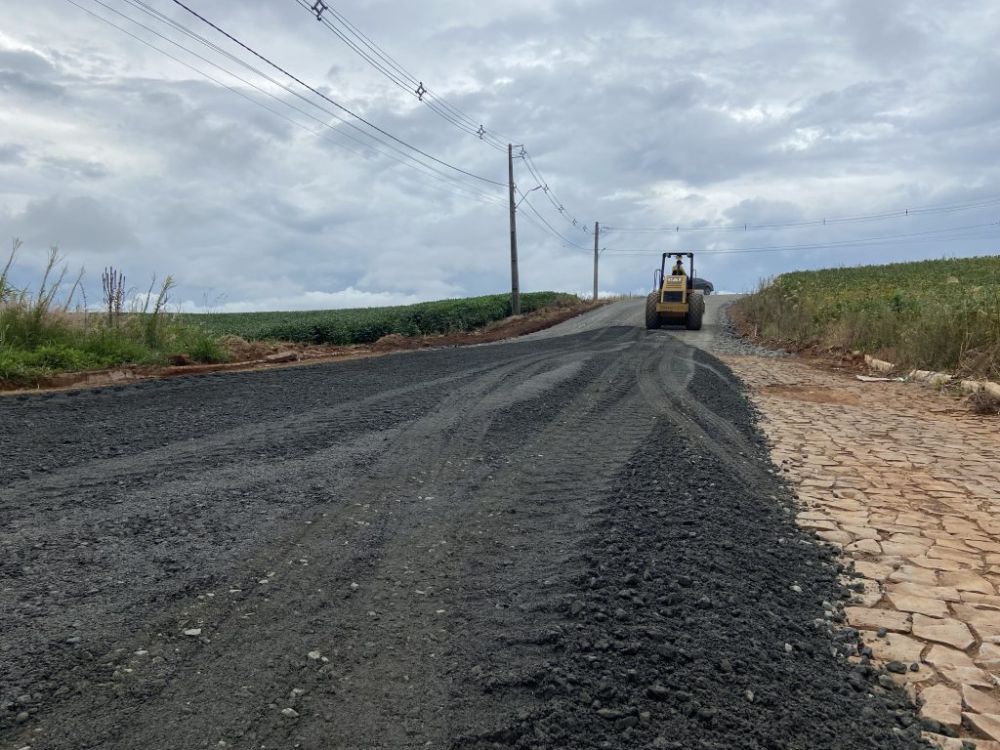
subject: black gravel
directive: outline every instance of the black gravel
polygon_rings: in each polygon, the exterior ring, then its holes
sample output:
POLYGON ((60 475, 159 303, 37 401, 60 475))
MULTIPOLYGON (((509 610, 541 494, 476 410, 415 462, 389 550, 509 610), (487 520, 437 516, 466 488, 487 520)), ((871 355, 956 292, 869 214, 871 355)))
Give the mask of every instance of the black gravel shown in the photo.
POLYGON ((709 348, 715 354, 725 355, 766 357, 771 358, 789 356, 786 351, 761 346, 753 343, 738 333, 728 314, 728 310, 733 303, 729 302, 721 306, 718 315, 718 328, 709 348))
POLYGON ((198 378, 58 397, 0 400, 0 747, 7 748, 318 748, 922 748, 912 708, 886 677, 845 658, 857 650, 856 633, 833 628, 827 615, 844 596, 830 552, 796 529, 791 499, 769 463, 753 412, 726 366, 663 332, 612 327, 551 340, 409 354, 334 365, 198 378))

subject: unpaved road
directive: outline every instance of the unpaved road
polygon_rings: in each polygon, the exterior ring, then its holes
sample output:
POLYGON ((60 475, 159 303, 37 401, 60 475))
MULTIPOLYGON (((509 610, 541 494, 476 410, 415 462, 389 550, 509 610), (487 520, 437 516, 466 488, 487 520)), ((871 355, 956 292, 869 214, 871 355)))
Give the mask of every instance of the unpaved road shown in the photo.
POLYGON ((0 399, 0 742, 3 748, 478 748, 918 748, 919 728, 900 692, 882 689, 870 667, 848 665, 851 637, 831 634, 824 613, 842 592, 830 555, 796 529, 787 490, 776 479, 741 387, 722 363, 684 343, 685 332, 648 332, 629 322, 640 302, 604 308, 530 340, 289 369, 152 381, 115 389, 0 399))

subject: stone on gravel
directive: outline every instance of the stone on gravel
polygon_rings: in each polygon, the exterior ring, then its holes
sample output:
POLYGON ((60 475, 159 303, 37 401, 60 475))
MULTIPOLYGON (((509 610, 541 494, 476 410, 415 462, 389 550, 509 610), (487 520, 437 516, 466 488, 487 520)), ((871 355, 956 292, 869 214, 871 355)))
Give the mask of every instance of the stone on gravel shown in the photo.
POLYGON ((282 709, 281 714, 288 718, 297 718, 301 715, 294 709, 290 707, 285 707, 287 708, 282 709))
POLYGON ((191 637, 196 637, 201 636, 202 632, 202 628, 191 628, 183 630, 183 635, 191 637))
POLYGON ((653 699, 662 701, 668 699, 670 695, 670 691, 662 685, 658 684, 654 684, 647 688, 647 694, 653 699))

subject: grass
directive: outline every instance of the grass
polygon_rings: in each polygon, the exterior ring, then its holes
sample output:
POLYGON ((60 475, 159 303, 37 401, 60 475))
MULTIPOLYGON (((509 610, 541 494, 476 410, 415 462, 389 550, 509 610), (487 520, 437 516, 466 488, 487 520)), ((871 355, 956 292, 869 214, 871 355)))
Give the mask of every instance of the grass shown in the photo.
MULTIPOLYGON (((248 340, 278 340, 307 343, 345 345, 373 343, 384 336, 392 334, 411 336, 468 331, 511 316, 510 294, 498 294, 486 296, 429 302, 403 306, 376 308, 286 312, 266 312, 183 315, 178 318, 185 323, 194 324, 207 333, 219 336, 232 335, 248 340)), ((574 295, 551 292, 538 292, 521 294, 521 312, 526 313, 553 306, 575 306, 581 301, 574 295)))
POLYGON ((101 315, 86 312, 86 302, 73 307, 78 296, 82 298, 82 272, 71 286, 66 285, 66 271, 56 250, 52 250, 41 278, 35 289, 18 289, 11 283, 11 270, 21 243, 16 242, 0 276, 0 388, 33 386, 60 372, 100 369, 125 365, 162 365, 179 356, 198 362, 224 361, 227 355, 214 336, 197 327, 179 322, 164 313, 173 281, 168 277, 154 294, 155 280, 143 305, 125 315, 119 308, 115 314, 101 315))
POLYGON ((793 349, 824 347, 861 351, 912 368, 957 372, 963 375, 1000 379, 1000 255, 788 273, 762 284, 756 292, 737 303, 733 318, 751 335, 767 343, 793 349))
MULTIPOLYGON (((58 252, 52 249, 46 268, 34 289, 16 289, 11 280, 11 271, 21 243, 15 241, 11 254, 0 272, 0 388, 32 387, 59 373, 103 369, 122 366, 158 366, 180 361, 204 363, 222 362, 230 359, 225 337, 235 336, 245 340, 271 340, 342 345, 371 343, 390 334, 409 336, 469 331, 510 317, 510 295, 503 294, 382 308, 315 311, 193 315, 166 313, 173 282, 170 276, 157 287, 155 279, 144 295, 138 295, 129 310, 124 310, 126 294, 124 277, 114 269, 105 269, 102 275, 103 300, 100 312, 89 311, 82 284, 83 271, 70 286, 58 252)), ((579 306, 580 300, 574 295, 551 292, 521 294, 522 313, 529 313, 543 308, 579 306)))

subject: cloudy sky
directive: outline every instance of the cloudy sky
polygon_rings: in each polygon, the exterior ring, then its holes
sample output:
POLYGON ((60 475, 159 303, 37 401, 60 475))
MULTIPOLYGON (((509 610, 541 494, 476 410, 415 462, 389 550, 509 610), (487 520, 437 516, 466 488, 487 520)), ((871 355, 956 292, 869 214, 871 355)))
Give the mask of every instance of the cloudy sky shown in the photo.
MULTIPOLYGON (((787 269, 1000 252, 1000 5, 994 2, 707 0, 508 0, 497 4, 462 0, 326 0, 432 93, 425 98, 486 127, 485 140, 458 128, 366 62, 296 0, 184 0, 188 5, 325 96, 321 98, 251 55, 169 0, 6 0, 0 3, 0 238, 24 240, 17 272, 22 283, 34 277, 48 247, 57 243, 73 268, 84 265, 93 299, 103 266, 115 265, 138 287, 154 273, 174 275, 180 286, 174 298, 190 309, 277 309, 369 305, 495 292, 509 288, 509 236, 505 186, 507 151, 490 147, 490 138, 524 145, 545 182, 518 208, 522 289, 590 290, 593 238, 582 227, 602 222, 601 291, 645 291, 662 249, 702 251, 698 271, 724 289, 742 290, 787 269), (329 101, 351 110, 399 140, 375 133, 329 101), (837 217, 892 216, 839 223, 837 217)), ((519 158, 514 179, 525 193, 540 184, 519 158)))

